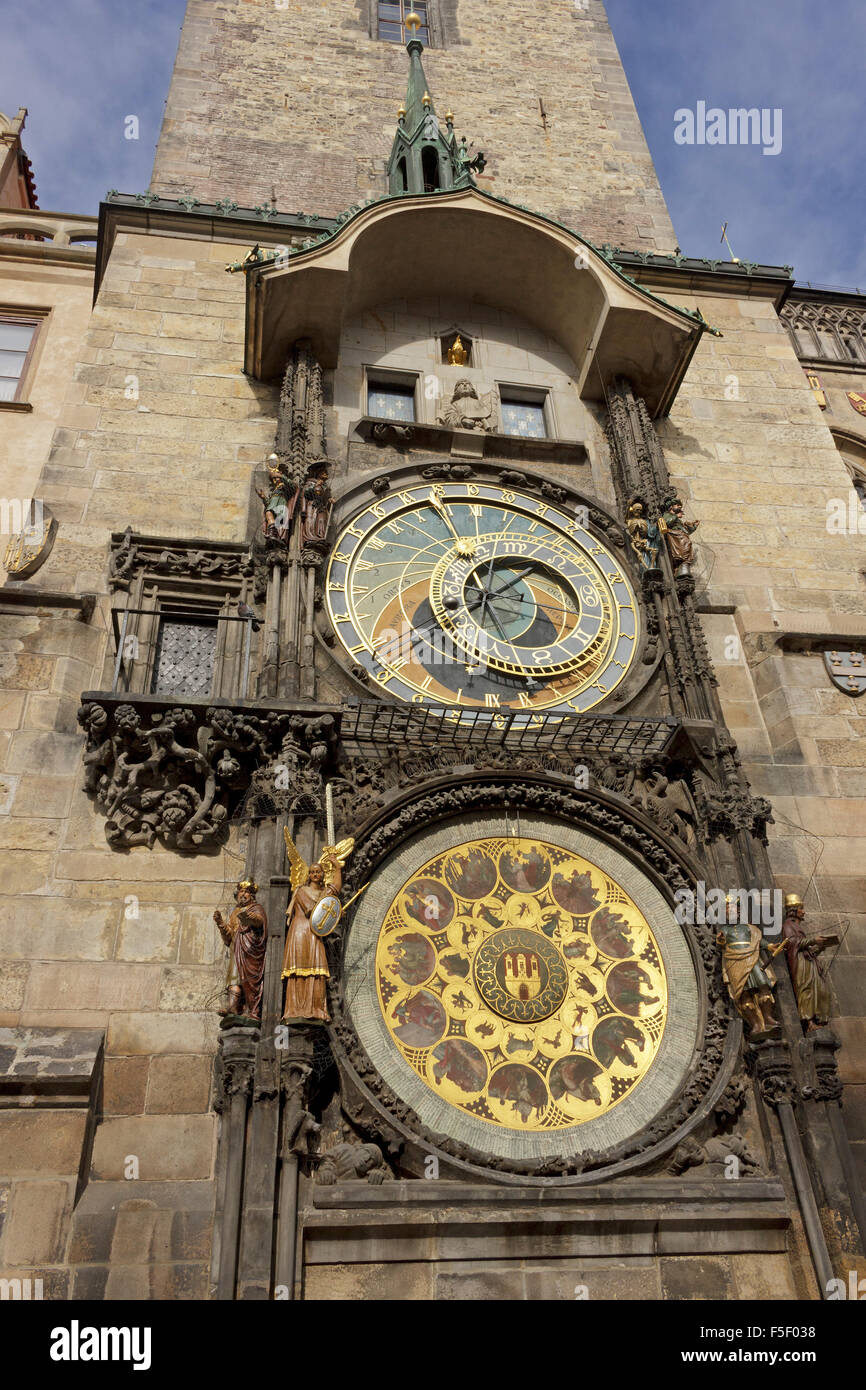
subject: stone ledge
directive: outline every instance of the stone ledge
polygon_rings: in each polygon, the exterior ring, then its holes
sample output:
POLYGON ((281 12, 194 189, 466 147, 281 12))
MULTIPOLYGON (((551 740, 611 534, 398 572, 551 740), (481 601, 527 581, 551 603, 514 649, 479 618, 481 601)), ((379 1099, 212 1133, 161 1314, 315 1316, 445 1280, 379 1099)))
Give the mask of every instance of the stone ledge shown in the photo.
POLYGON ((46 1029, 17 1027, 0 1029, 0 1108, 41 1106, 86 1107, 89 1103, 95 1080, 99 1076, 104 1033, 100 1030, 57 1028, 46 1029))
POLYGON ((688 1181, 680 1178, 652 1177, 643 1179, 623 1179, 616 1182, 571 1189, 561 1187, 474 1185, 453 1181, 401 1181, 376 1186, 360 1181, 313 1188, 313 1206, 318 1209, 378 1209, 404 1204, 419 1207, 506 1205, 512 1207, 572 1206, 579 1209, 605 1204, 673 1202, 712 1206, 731 1205, 732 1189, 736 1188, 736 1202, 784 1202, 784 1187, 776 1178, 742 1178, 734 1184, 727 1180, 688 1181))
MULTIPOLYGON (((534 1208, 515 1204, 522 1200, 509 1191, 512 1206, 500 1210, 478 1203, 461 1207, 447 1206, 443 1193, 435 1211, 428 1206, 413 1210, 410 1203, 389 1209, 308 1210, 302 1223, 307 1265, 516 1258, 608 1257, 756 1253, 785 1253, 790 1217, 780 1184, 755 1183, 765 1191, 748 1200, 714 1197, 708 1192, 696 1201, 685 1194, 688 1184, 671 1183, 678 1191, 666 1202, 647 1205, 644 1184, 634 1183, 633 1201, 625 1198, 621 1184, 607 1189, 606 1199, 599 1191, 595 1202, 586 1206, 581 1198, 549 1205, 537 1200, 534 1208), (767 1196, 768 1186, 778 1195, 767 1196)), ((745 1179, 736 1188, 751 1186, 745 1179)), ((439 1183, 424 1184, 439 1189, 439 1183)))
POLYGON ((448 426, 417 421, 392 421, 370 417, 363 417, 349 426, 348 442, 359 441, 383 446, 404 443, 414 449, 440 454, 505 460, 518 459, 526 462, 575 464, 589 461, 584 441, 552 438, 527 438, 490 431, 476 431, 456 430, 448 426))

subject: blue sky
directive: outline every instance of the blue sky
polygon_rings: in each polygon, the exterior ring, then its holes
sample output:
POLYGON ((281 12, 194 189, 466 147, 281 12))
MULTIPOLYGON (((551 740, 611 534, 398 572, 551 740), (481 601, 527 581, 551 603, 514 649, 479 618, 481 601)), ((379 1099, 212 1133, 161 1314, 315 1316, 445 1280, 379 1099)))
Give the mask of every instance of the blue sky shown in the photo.
MULTIPOLYGON (((607 9, 682 249, 691 255, 725 255, 718 243, 723 220, 739 258, 794 266, 799 280, 866 289, 866 187, 862 172, 866 54, 866 0, 725 0, 714 5, 668 0, 607 0, 607 9), (781 154, 767 157, 755 146, 684 146, 674 143, 674 112, 701 102, 710 107, 782 108, 781 154)), ((186 0, 43 0, 16 8, 14 31, 7 25, 0 60, 0 109, 13 116, 20 104, 29 107, 25 145, 34 165, 40 204, 47 210, 93 213, 109 186, 133 193, 147 188, 186 0), (124 139, 124 118, 134 112, 140 119, 140 139, 124 139)), ((537 0, 566 6, 572 0, 537 0)))

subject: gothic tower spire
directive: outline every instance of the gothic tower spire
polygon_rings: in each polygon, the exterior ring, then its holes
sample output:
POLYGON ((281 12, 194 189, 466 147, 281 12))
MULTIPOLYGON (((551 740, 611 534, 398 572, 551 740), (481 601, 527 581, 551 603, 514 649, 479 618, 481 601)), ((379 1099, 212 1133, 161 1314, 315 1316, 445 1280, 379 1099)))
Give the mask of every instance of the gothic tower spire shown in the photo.
POLYGON ((387 167, 390 193, 421 193, 447 189, 470 182, 472 171, 483 171, 485 163, 483 153, 469 159, 465 137, 459 146, 453 131, 453 116, 450 110, 446 113, 444 133, 434 107, 421 58, 424 46, 416 34, 421 23, 420 17, 412 12, 405 21, 413 34, 406 46, 410 62, 406 101, 398 112, 398 125, 387 167))

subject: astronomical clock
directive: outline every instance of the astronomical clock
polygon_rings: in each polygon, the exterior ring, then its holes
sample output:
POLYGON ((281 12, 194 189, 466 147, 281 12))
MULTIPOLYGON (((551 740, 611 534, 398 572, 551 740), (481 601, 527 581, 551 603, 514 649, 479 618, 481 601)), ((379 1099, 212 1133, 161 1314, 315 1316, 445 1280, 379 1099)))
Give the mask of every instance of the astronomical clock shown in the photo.
POLYGON ((661 893, 621 852, 564 821, 493 813, 420 831, 379 868, 356 913, 347 945, 345 995, 355 1029, 373 1064, 398 1098, 412 1107, 426 1130, 449 1136, 470 1150, 512 1160, 570 1156, 615 1145, 641 1129, 672 1098, 690 1063, 697 1038, 699 988, 687 943, 661 893))
POLYGON ((632 666, 639 640, 639 615, 634 593, 620 562, 564 508, 488 481, 407 486, 374 502, 339 533, 328 567, 326 589, 330 618, 340 643, 382 695, 411 703, 479 710, 512 707, 517 711, 579 713, 592 709, 616 689, 632 666))

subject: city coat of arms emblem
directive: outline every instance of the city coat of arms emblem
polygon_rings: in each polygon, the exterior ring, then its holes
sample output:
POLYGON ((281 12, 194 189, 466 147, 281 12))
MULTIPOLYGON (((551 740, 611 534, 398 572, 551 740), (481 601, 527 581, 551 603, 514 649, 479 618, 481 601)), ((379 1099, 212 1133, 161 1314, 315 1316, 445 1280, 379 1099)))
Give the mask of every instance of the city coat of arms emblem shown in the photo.
POLYGON ((824 652, 824 660, 827 671, 834 685, 840 690, 853 697, 857 697, 866 692, 866 652, 830 650, 824 652))

